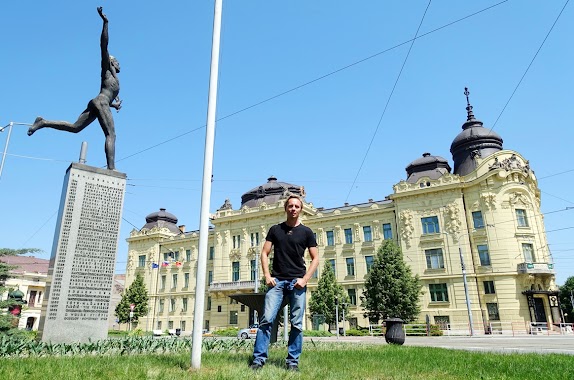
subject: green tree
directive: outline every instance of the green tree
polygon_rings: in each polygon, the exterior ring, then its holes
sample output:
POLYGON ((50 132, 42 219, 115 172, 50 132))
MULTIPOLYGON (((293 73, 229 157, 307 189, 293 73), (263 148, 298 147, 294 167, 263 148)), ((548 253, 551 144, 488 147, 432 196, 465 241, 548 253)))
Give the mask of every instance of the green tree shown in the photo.
POLYGON ((335 323, 336 317, 336 303, 338 300, 339 306, 339 321, 342 321, 343 309, 348 316, 348 307, 349 301, 348 296, 344 291, 341 285, 337 283, 334 273, 329 262, 325 262, 325 264, 319 280, 317 290, 312 295, 309 306, 310 313, 313 315, 323 315, 325 319, 325 323, 329 324, 329 332, 331 324, 335 323))
POLYGON ((418 315, 420 311, 419 298, 422 286, 418 276, 413 276, 409 267, 405 264, 400 248, 391 240, 386 240, 378 251, 371 268, 366 278, 364 291, 361 297, 362 307, 367 311, 363 314, 374 324, 387 318, 400 318, 407 322, 413 321, 418 315))
POLYGON ((574 276, 570 276, 566 281, 565 284, 559 287, 559 296, 560 300, 561 308, 564 314, 565 319, 567 323, 574 323, 574 306, 573 302, 574 288, 574 276))
POLYGON ((131 321, 137 323, 139 318, 148 314, 149 309, 148 304, 149 299, 147 290, 142 276, 138 273, 134 281, 125 292, 124 290, 120 303, 116 306, 115 315, 118 317, 119 323, 128 323, 130 320, 130 305, 133 304, 135 305, 131 321))
POLYGON ((10 277, 10 271, 16 268, 15 266, 11 266, 5 263, 1 258, 5 256, 13 256, 28 253, 34 253, 41 252, 41 250, 33 248, 21 249, 0 248, 0 329, 0 333, 9 334, 17 330, 15 323, 16 319, 13 315, 9 313, 8 308, 17 304, 14 300, 8 299, 7 295, 11 289, 5 287, 6 280, 10 277), (5 293, 7 299, 3 299, 5 293))

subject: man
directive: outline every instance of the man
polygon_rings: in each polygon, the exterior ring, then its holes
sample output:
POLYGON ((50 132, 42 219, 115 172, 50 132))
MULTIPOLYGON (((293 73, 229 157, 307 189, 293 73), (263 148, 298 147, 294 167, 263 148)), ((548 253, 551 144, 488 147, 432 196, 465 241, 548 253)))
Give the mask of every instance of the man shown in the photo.
POLYGON ((116 74, 120 72, 120 66, 118 62, 114 57, 109 55, 108 48, 108 20, 101 7, 96 8, 103 21, 103 25, 100 44, 101 48, 101 87, 100 92, 94 99, 90 100, 86 108, 74 124, 63 121, 51 121, 45 120, 41 117, 37 117, 33 125, 28 130, 29 137, 40 128, 50 128, 75 133, 80 132, 95 120, 98 119, 105 136, 105 151, 108 170, 115 170, 115 132, 114 123, 110 107, 119 111, 121 108, 121 102, 118 97, 119 93, 119 80, 116 74))
POLYGON ((286 221, 280 224, 272 226, 269 231, 262 249, 261 262, 268 290, 265 297, 265 306, 263 315, 260 321, 254 348, 254 357, 250 368, 257 370, 263 366, 268 357, 268 350, 272 327, 283 301, 283 297, 288 297, 290 308, 290 316, 291 328, 289 336, 286 364, 289 370, 298 371, 299 358, 302 350, 303 339, 302 326, 305 309, 306 297, 306 286, 309 279, 318 267, 319 260, 316 240, 311 229, 301 224, 299 217, 303 207, 303 202, 297 195, 290 195, 285 203, 286 221), (312 260, 308 270, 305 269, 304 253, 307 248, 312 260), (269 254, 274 248, 273 269, 271 275, 269 271, 269 254))

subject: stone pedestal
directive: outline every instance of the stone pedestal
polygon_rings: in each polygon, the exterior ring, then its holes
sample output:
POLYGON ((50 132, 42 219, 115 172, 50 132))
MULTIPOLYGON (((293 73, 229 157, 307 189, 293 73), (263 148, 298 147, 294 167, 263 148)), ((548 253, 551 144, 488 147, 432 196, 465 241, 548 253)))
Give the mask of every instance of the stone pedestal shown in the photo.
POLYGON ((65 176, 48 275, 46 295, 44 299, 38 337, 43 341, 57 343, 84 342, 107 338, 108 326, 108 313, 112 289, 126 181, 126 174, 93 167, 74 162, 68 169, 65 176))

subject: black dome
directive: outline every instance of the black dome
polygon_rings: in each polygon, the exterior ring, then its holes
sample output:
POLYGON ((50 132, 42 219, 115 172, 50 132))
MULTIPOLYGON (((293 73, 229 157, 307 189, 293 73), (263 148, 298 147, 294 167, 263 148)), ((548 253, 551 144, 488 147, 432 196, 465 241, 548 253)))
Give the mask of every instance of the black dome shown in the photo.
POLYGON ((178 233, 182 233, 182 232, 177 225, 178 220, 176 216, 168 212, 167 212, 165 208, 160 208, 160 210, 156 212, 149 214, 146 218, 146 224, 141 229, 151 229, 155 227, 161 228, 163 227, 168 228, 171 232, 178 233))
POLYGON ((406 168, 407 174, 407 182, 412 183, 416 183, 421 177, 428 177, 434 180, 451 171, 451 167, 449 165, 447 160, 440 156, 434 156, 429 153, 424 153, 421 158, 419 158, 410 163, 406 168))
POLYGON ((241 206, 255 207, 264 202, 267 204, 272 204, 277 202, 281 199, 286 198, 290 194, 295 194, 304 198, 305 194, 304 187, 292 184, 277 181, 276 177, 272 176, 268 178, 267 183, 252 189, 242 195, 241 200, 241 206))

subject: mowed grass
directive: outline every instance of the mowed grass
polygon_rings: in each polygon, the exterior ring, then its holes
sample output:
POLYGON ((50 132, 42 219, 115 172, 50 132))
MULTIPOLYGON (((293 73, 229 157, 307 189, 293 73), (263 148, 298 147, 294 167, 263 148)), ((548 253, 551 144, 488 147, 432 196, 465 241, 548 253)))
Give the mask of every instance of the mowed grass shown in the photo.
POLYGON ((450 350, 438 348, 380 345, 334 344, 315 346, 306 343, 301 360, 299 373, 288 372, 284 368, 285 348, 273 348, 270 352, 270 358, 262 370, 255 372, 248 368, 252 352, 203 352, 201 369, 196 371, 190 369, 190 353, 143 355, 27 358, 10 358, 0 359, 0 379, 10 379, 43 380, 47 379, 70 380, 112 379, 117 380, 156 379, 176 380, 181 379, 348 379, 496 379, 545 380, 574 379, 574 357, 560 354, 504 354, 450 350))

